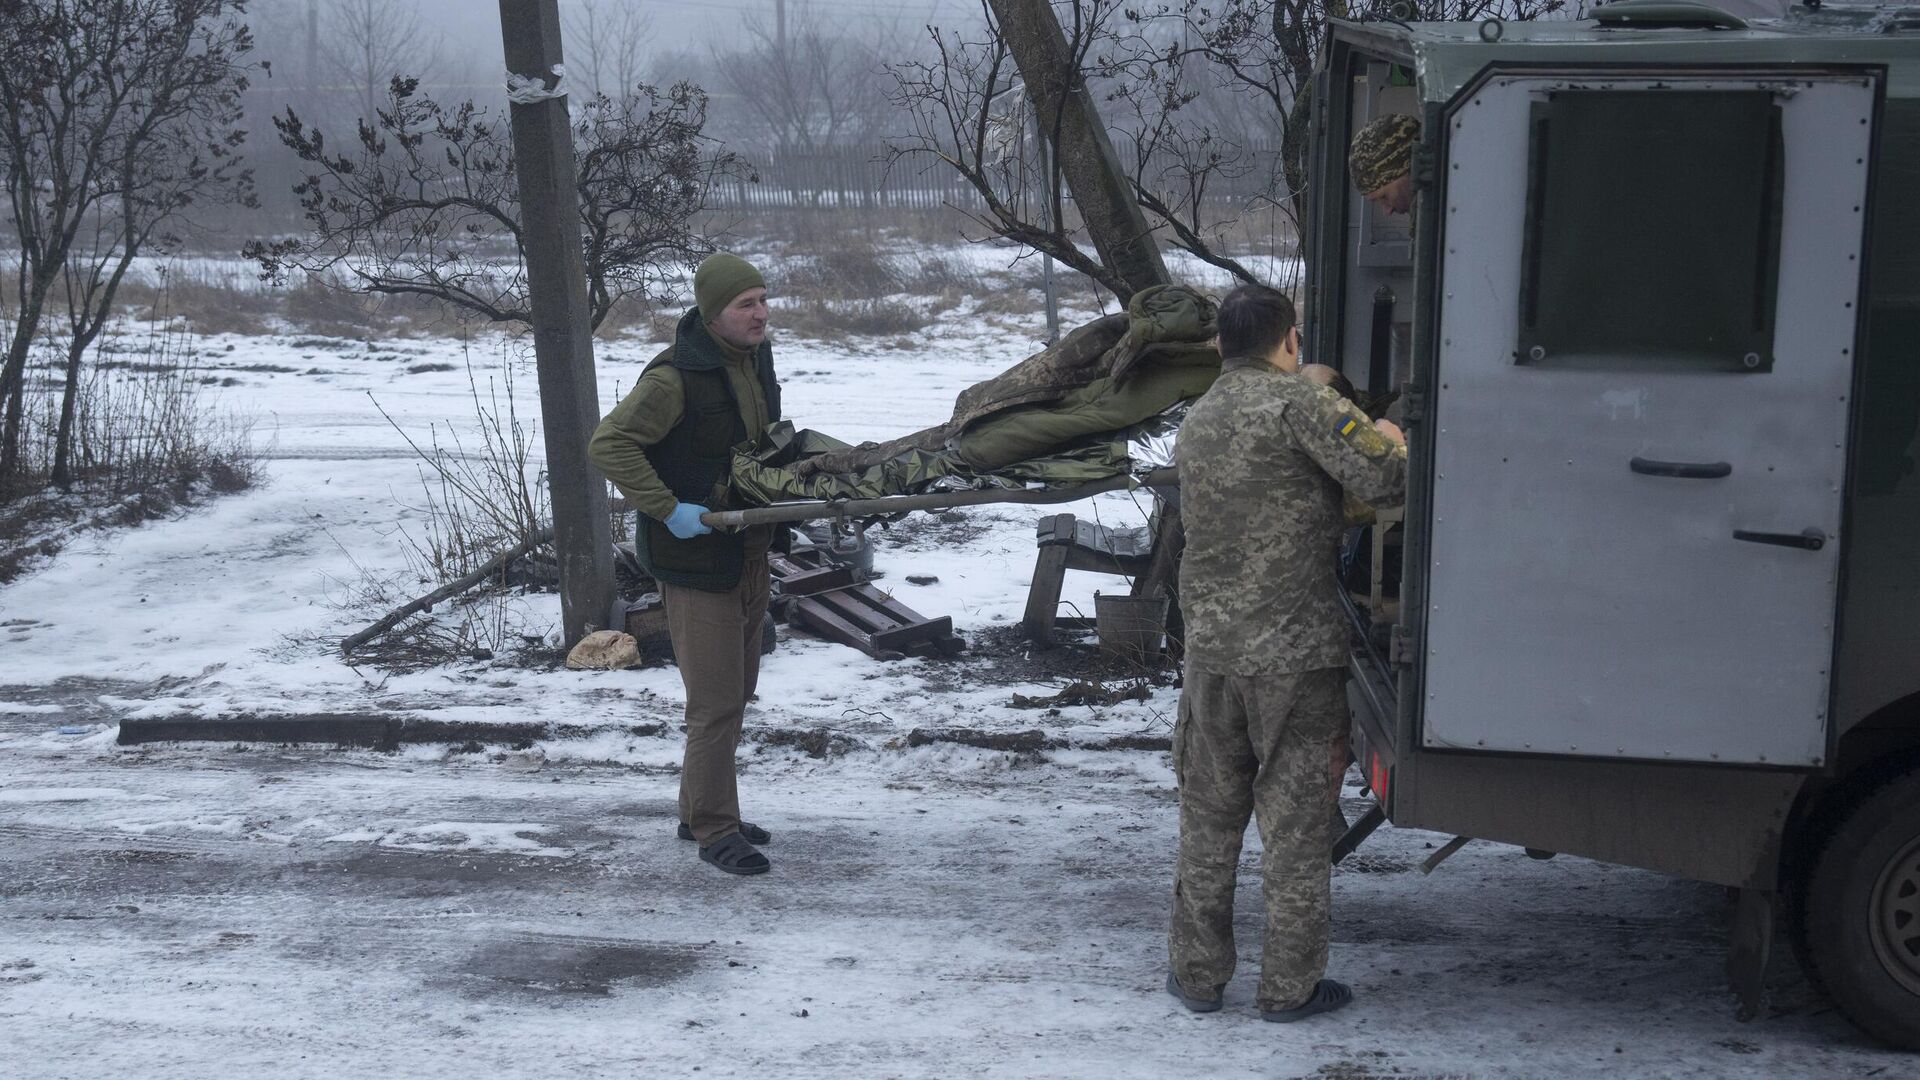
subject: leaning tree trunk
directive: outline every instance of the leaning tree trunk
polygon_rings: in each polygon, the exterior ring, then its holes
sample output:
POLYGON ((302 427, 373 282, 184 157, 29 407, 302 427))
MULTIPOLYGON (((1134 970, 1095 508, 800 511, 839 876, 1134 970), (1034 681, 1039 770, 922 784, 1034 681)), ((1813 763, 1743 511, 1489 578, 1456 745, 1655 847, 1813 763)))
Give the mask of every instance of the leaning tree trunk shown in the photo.
POLYGON ((1065 180, 1102 264, 1116 273, 1128 293, 1118 297, 1124 304, 1133 292, 1172 281, 1151 231, 1116 155, 1094 100, 1048 0, 988 0, 1008 49, 1021 75, 1061 174, 1065 180))
POLYGON ((1282 172, 1287 191, 1286 196, 1288 212, 1295 229, 1295 240, 1304 252, 1304 240, 1308 227, 1308 188, 1311 182, 1308 164, 1310 118, 1312 105, 1312 81, 1304 82, 1285 121, 1282 139, 1282 172))

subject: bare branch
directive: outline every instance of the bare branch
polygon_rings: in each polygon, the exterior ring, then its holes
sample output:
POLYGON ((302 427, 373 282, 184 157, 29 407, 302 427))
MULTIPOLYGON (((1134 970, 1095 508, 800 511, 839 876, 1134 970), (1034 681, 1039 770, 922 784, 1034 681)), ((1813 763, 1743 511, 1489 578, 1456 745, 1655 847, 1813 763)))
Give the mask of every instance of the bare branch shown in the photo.
MULTIPOLYGON (((295 270, 367 292, 429 296, 491 321, 527 321, 529 309, 512 138, 506 119, 469 102, 447 107, 420 93, 416 79, 395 78, 372 124, 362 122, 349 152, 333 151, 325 135, 290 110, 274 122, 281 140, 311 169, 295 187, 309 230, 303 237, 249 242, 243 251, 269 281, 282 282, 295 270)), ((598 327, 613 307, 625 299, 664 300, 674 267, 690 263, 708 249, 692 225, 714 184, 738 171, 738 161, 703 137, 707 96, 697 87, 683 83, 663 90, 640 83, 619 100, 598 94, 576 108, 574 123, 578 197, 592 325, 598 327)))

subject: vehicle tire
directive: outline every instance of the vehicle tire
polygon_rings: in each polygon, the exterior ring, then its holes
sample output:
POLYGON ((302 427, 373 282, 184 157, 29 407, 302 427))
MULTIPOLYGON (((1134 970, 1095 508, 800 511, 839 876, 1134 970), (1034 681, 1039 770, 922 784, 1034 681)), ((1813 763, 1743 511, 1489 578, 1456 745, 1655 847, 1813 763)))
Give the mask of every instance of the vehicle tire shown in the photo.
POLYGON ((1807 880, 1802 884, 1804 938, 1810 973, 1844 1015, 1866 1032, 1894 1046, 1920 1051, 1920 771, 1909 771, 1886 782, 1855 803, 1840 818, 1813 859, 1807 880))

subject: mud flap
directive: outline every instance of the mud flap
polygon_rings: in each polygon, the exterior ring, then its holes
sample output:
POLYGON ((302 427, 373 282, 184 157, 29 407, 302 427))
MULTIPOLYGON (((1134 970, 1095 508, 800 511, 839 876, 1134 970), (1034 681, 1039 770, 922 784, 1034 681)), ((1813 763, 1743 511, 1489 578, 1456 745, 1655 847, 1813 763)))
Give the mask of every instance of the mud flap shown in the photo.
POLYGON ((1737 893, 1728 944, 1727 971, 1730 987, 1736 998, 1736 1018, 1742 1022, 1750 1022, 1761 1014, 1766 1000, 1765 978, 1769 962, 1774 929, 1776 893, 1769 890, 1740 888, 1737 893))

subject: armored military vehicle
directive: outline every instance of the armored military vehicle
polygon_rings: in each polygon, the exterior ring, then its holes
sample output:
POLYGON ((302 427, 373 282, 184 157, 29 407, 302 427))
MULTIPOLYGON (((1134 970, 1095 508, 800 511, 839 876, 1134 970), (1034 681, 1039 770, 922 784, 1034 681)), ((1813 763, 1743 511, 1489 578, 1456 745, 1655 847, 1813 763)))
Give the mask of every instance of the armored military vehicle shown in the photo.
POLYGON ((1379 807, 1355 826, 1347 848, 1383 815, 1398 824, 1662 871, 1737 889, 1730 970, 1746 1015, 1758 1007, 1777 911, 1808 973, 1855 1024, 1890 1043, 1920 1048, 1920 480, 1914 469, 1920 409, 1920 8, 1816 6, 1744 11, 1669 0, 1622 0, 1566 22, 1336 23, 1314 89, 1313 210, 1306 320, 1319 360, 1343 356, 1349 377, 1378 395, 1399 389, 1416 466, 1398 539, 1399 598, 1355 605, 1354 747, 1379 807), (1391 218, 1366 202, 1345 175, 1348 138, 1387 111, 1419 118, 1413 214, 1391 218))

